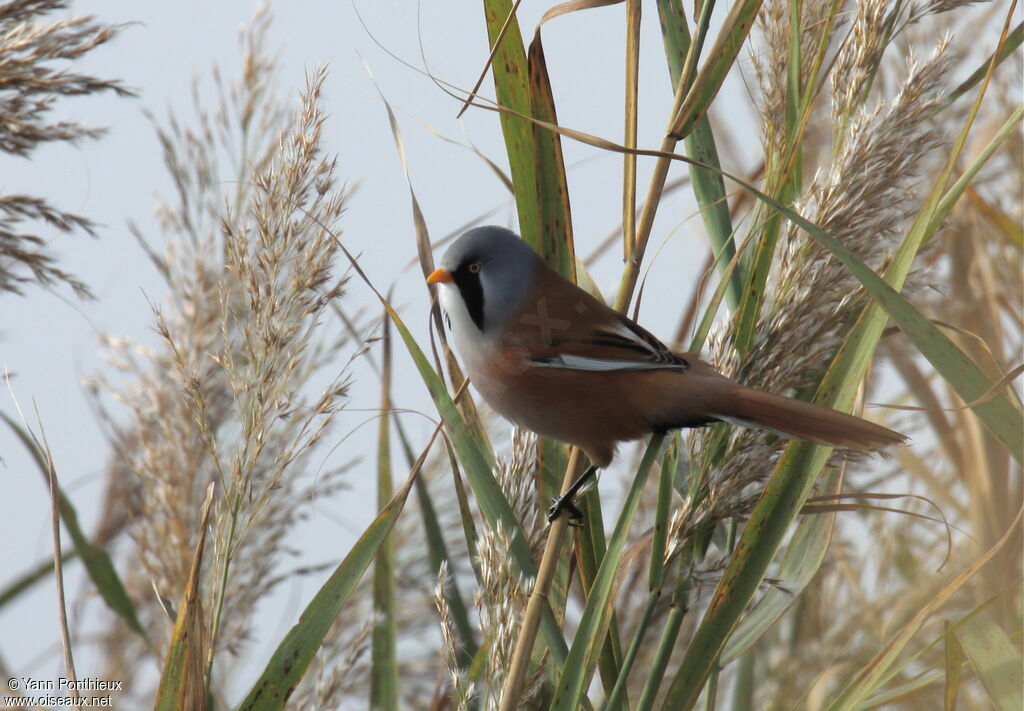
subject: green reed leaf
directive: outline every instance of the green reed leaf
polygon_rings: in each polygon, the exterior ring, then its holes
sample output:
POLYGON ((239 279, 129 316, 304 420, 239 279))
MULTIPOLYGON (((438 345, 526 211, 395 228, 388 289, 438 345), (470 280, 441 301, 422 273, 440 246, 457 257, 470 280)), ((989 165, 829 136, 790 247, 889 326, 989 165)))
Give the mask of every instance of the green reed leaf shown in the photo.
MULTIPOLYGON (((384 711, 397 711, 399 704, 399 680, 396 648, 397 644, 395 570, 395 557, 394 540, 387 538, 381 543, 374 560, 373 595, 376 618, 372 633, 371 652, 370 707, 384 711)), ((390 450, 390 434, 391 406, 390 393, 392 368, 390 328, 385 315, 382 338, 381 379, 381 412, 378 422, 377 463, 377 507, 383 509, 393 497, 393 489, 390 450)))
POLYGON ((714 44, 707 54, 708 59, 699 72, 671 126, 669 135, 678 140, 687 137, 698 120, 705 115, 718 93, 727 74, 731 71, 753 25, 763 0, 736 0, 725 19, 714 44))
POLYGON ((359 538, 353 547, 303 611, 299 619, 278 646, 270 660, 240 706, 238 711, 275 711, 284 708, 289 697, 304 675, 341 609, 393 529, 426 454, 426 449, 418 463, 411 470, 408 478, 396 494, 359 538))
POLYGON ((533 127, 525 117, 532 115, 528 65, 518 21, 512 13, 513 3, 509 0, 483 0, 489 42, 493 55, 492 69, 498 106, 509 108, 514 113, 502 112, 500 118, 513 185, 519 220, 520 233, 527 242, 539 250, 542 239, 538 185, 537 151, 533 127))
MULTIPOLYGON (((546 263, 571 281, 576 282, 576 263, 568 189, 560 135, 537 124, 531 124, 534 135, 539 231, 536 242, 532 243, 546 263)), ((533 115, 542 121, 557 124, 557 116, 539 28, 530 44, 528 58, 529 86, 533 115)))
MULTIPOLYGON (((85 567, 87 572, 107 606, 122 618, 130 628, 144 639, 148 645, 149 641, 139 620, 134 606, 106 550, 90 541, 80 526, 76 509, 58 484, 57 491, 59 511, 61 519, 71 538, 75 551, 85 567)), ((12 431, 29 452, 45 478, 49 476, 45 455, 30 434, 4 413, 0 413, 0 418, 12 431)))
MULTIPOLYGON (((723 666, 745 654, 767 632, 798 599, 800 594, 818 571, 830 543, 836 513, 807 516, 801 521, 780 560, 778 572, 775 576, 782 581, 783 590, 776 586, 768 589, 757 603, 740 621, 722 653, 720 662, 723 666)), ((841 481, 835 470, 830 476, 831 480, 826 486, 826 490, 837 493, 835 485, 841 481)))
POLYGON ((582 696, 592 668, 588 660, 597 658, 598 651, 605 639, 604 632, 611 615, 611 596, 625 544, 652 466, 661 453, 664 435, 654 435, 650 441, 627 494, 603 559, 590 591, 585 608, 559 679, 554 700, 551 706, 552 711, 575 711, 579 708, 582 696))
MULTIPOLYGON (((728 280, 727 301, 733 309, 739 303, 745 271, 740 267, 728 277, 723 272, 735 253, 734 232, 723 179, 720 170, 720 164, 716 142, 710 121, 705 113, 698 119, 684 143, 687 155, 713 169, 707 169, 694 164, 689 166, 694 193, 716 260, 716 268, 722 273, 720 278, 728 280)), ((657 4, 662 31, 664 47, 672 86, 677 86, 682 74, 684 61, 692 43, 681 0, 658 0, 657 4)))

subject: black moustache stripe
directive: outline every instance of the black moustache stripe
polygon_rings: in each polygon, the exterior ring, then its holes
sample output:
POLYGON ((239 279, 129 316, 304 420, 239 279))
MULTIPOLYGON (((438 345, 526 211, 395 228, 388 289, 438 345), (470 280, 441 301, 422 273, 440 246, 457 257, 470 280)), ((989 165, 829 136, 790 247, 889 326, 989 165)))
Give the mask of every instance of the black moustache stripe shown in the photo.
POLYGON ((479 273, 470 272, 467 266, 463 266, 452 273, 453 279, 461 295, 469 315, 480 331, 484 332, 484 296, 479 273))

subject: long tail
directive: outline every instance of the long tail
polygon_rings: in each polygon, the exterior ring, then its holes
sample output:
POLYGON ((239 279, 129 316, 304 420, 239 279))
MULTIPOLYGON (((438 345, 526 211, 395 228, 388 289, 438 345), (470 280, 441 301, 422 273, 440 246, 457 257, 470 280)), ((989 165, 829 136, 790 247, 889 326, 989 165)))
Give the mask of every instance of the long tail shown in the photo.
POLYGON ((717 399, 715 413, 722 419, 746 426, 766 429, 787 437, 801 439, 821 444, 864 450, 877 450, 906 442, 906 437, 899 433, 861 418, 807 402, 739 386, 729 389, 728 396, 717 399))

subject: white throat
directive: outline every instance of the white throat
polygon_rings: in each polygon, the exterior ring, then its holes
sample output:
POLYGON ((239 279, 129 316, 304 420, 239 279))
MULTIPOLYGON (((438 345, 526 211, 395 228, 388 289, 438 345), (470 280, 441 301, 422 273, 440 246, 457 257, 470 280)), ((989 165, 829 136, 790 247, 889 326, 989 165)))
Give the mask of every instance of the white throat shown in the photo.
POLYGON ((470 372, 478 370, 477 363, 492 343, 493 339, 481 332, 469 313, 458 289, 454 283, 441 283, 438 289, 440 304, 445 313, 450 324, 453 341, 456 349, 464 364, 470 372))

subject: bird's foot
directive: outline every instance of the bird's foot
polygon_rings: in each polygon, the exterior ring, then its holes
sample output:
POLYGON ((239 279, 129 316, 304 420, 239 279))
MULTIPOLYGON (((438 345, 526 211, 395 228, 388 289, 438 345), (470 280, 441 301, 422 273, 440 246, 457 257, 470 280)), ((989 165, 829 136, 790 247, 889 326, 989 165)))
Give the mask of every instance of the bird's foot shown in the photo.
POLYGON ((567 512, 569 515, 568 525, 578 527, 583 527, 584 516, 579 508, 574 505, 572 493, 567 495, 552 498, 553 505, 548 509, 547 519, 549 523, 554 521, 560 516, 563 511, 567 512))

